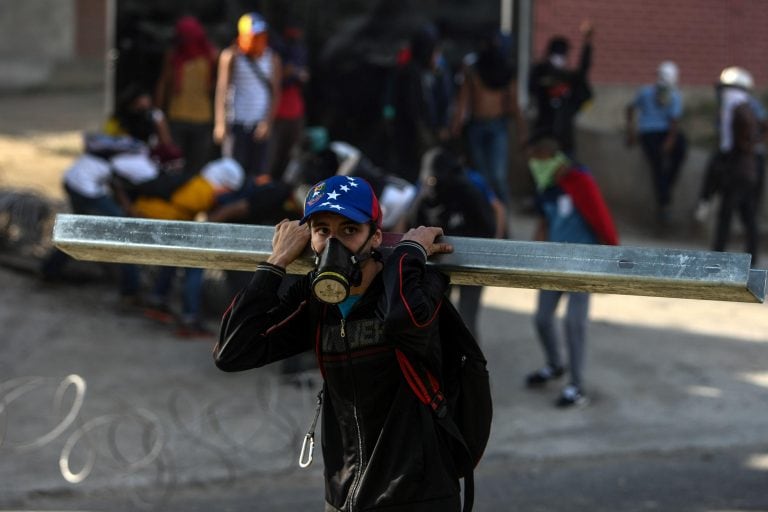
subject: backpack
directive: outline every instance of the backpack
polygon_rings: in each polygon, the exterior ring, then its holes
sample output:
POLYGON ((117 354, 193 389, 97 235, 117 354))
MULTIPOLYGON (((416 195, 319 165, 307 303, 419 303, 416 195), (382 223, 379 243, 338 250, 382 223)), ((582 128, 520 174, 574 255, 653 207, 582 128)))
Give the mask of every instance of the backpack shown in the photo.
MULTIPOLYGON (((442 369, 443 385, 423 363, 410 359, 401 349, 396 349, 396 358, 406 381, 418 400, 432 409, 436 423, 446 432, 450 441, 451 456, 459 472, 459 477, 464 479, 464 497, 463 512, 471 512, 474 499, 474 469, 481 459, 489 439, 492 417, 492 400, 487 361, 476 339, 466 326, 460 315, 451 302, 445 298, 439 309, 438 320, 442 352, 442 369)), ((318 394, 318 401, 314 419, 304 439, 300 457, 300 467, 306 467, 311 464, 314 445, 314 430, 321 408, 323 389, 318 394)), ((318 360, 324 378, 323 364, 318 360)))
POLYGON ((450 435, 452 456, 459 470, 459 476, 464 479, 464 512, 472 511, 474 495, 474 484, 473 473, 483 454, 489 438, 492 416, 492 401, 487 361, 479 345, 450 301, 445 300, 441 306, 438 320, 442 346, 442 366, 443 388, 435 376, 422 364, 414 363, 400 349, 396 350, 396 355, 405 379, 418 399, 433 410, 436 423, 450 435))

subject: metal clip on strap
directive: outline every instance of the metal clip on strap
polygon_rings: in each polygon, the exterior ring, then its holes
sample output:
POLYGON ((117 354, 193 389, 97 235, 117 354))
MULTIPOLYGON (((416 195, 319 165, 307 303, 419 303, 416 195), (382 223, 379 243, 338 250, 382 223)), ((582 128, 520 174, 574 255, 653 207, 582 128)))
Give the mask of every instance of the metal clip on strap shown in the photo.
POLYGON ((314 418, 308 431, 303 440, 299 460, 299 466, 302 468, 306 468, 310 466, 313 461, 313 456, 315 444, 314 435, 315 427, 321 410, 323 390, 321 389, 317 396, 317 405, 314 418))
POLYGON ((305 436, 302 445, 299 461, 299 466, 302 468, 306 468, 310 466, 313 461, 313 455, 315 443, 314 440, 314 432, 308 432, 305 436), (307 443, 309 440, 309 448, 307 452, 307 443))

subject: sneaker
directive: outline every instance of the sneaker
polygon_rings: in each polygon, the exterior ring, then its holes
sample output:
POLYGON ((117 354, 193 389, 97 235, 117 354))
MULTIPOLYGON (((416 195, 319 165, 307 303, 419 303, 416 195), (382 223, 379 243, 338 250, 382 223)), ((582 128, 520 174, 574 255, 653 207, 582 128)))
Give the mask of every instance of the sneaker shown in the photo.
POLYGON ((562 391, 560 396, 555 403, 556 406, 561 408, 580 407, 587 405, 589 401, 580 388, 573 385, 567 385, 562 391))
POLYGON ((184 338, 211 338, 215 336, 214 332, 206 327, 201 321, 192 321, 186 322, 186 321, 179 324, 175 332, 176 336, 184 338))
POLYGON ((161 303, 157 304, 152 304, 147 306, 144 310, 144 316, 159 323, 169 325, 175 323, 178 319, 168 305, 161 303))
POLYGON ((555 366, 547 365, 527 375, 525 381, 527 387, 531 388, 544 386, 551 380, 558 379, 564 374, 565 370, 563 366, 555 366))

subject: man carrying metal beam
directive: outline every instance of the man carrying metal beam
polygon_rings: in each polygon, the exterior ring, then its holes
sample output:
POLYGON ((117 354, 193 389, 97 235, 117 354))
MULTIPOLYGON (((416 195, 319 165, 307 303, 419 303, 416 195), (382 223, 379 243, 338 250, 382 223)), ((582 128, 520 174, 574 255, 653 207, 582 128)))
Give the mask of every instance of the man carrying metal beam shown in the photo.
MULTIPOLYGON (((618 238, 611 215, 593 178, 583 169, 577 166, 563 153, 554 137, 547 133, 539 133, 531 140, 529 165, 537 190, 537 201, 542 215, 535 236, 537 240, 566 243, 618 245, 618 238)), ((569 292, 567 309, 564 326, 569 363, 569 380, 556 402, 557 407, 585 406, 588 401, 583 389, 582 379, 590 296, 589 292, 569 292)), ((564 292, 556 290, 540 290, 535 318, 535 323, 545 358, 546 365, 526 376, 526 385, 531 388, 542 388, 551 380, 560 378, 566 372, 561 357, 554 319, 557 306, 564 292)))
MULTIPOLYGON (((459 462, 451 459, 450 440, 439 426, 439 413, 433 414, 405 384, 403 359, 417 361, 426 368, 441 369, 443 353, 439 317, 449 283, 448 276, 425 265, 429 255, 452 252, 452 245, 435 240, 443 233, 441 228, 420 226, 405 233, 385 262, 377 251, 382 242, 382 213, 372 187, 359 177, 335 176, 316 184, 307 195, 302 221, 282 221, 276 225, 271 255, 257 267, 252 280, 235 298, 223 317, 219 341, 214 350, 215 364, 224 371, 239 371, 254 368, 314 349, 325 382, 317 406, 323 413, 323 457, 326 468, 326 509, 330 511, 366 510, 382 507, 388 510, 453 511, 460 510, 459 462), (278 291, 289 266, 302 255, 308 244, 316 255, 316 269, 291 285, 283 295, 278 291)), ((301 465, 310 464, 315 422, 303 444, 301 465)))

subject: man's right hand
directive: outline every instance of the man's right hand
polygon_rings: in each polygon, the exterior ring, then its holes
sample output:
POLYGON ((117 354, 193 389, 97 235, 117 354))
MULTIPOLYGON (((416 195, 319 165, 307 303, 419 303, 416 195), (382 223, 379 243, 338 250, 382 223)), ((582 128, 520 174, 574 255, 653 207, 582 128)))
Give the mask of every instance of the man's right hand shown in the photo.
POLYGON ((272 253, 266 261, 281 268, 285 268, 302 255, 310 240, 310 232, 307 224, 300 225, 298 221, 291 221, 284 219, 278 223, 275 227, 272 243, 272 253))

